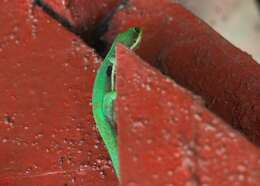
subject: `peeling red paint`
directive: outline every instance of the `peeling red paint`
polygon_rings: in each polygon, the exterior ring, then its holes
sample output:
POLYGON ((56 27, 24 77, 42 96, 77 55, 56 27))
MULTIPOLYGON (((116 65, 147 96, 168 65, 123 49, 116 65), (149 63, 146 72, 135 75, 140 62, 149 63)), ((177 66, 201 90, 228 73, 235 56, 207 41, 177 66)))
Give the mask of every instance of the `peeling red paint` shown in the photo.
POLYGON ((260 152, 258 148, 216 116, 207 110, 201 103, 200 99, 181 87, 158 71, 147 64, 123 46, 117 47, 117 90, 118 96, 116 104, 117 122, 118 126, 121 184, 123 186, 127 186, 132 185, 136 186, 185 185, 202 185, 221 186, 240 185, 247 186, 251 185, 257 186, 260 181, 260 152))
POLYGON ((96 70, 99 64, 100 60, 93 50, 84 44, 81 40, 65 29, 39 9, 26 0, 6 1, 1 3, 0 10, 0 21, 1 25, 0 36, 0 147, 0 184, 5 186, 52 185, 117 185, 117 179, 114 174, 109 157, 97 132, 91 110, 91 101, 92 87, 96 70))
POLYGON ((140 56, 188 89, 201 96, 206 100, 207 107, 227 121, 235 128, 241 131, 253 142, 259 145, 260 141, 260 67, 249 55, 234 47, 202 21, 178 4, 168 0, 157 0, 153 1, 139 0, 130 0, 127 7, 116 14, 111 24, 110 32, 107 35, 108 40, 114 39, 115 34, 126 29, 131 26, 141 26, 144 30, 144 38, 140 48, 137 52, 140 56))

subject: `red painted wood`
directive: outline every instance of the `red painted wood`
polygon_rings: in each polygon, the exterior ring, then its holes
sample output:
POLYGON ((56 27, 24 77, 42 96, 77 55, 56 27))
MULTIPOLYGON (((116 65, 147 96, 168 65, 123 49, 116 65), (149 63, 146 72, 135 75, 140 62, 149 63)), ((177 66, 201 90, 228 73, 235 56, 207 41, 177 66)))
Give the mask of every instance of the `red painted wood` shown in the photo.
POLYGON ((260 86, 260 67, 249 55, 234 47, 202 21, 178 4, 168 0, 156 0, 152 1, 140 0, 130 0, 127 7, 118 12, 112 21, 110 31, 107 35, 109 41, 119 32, 125 30, 131 26, 141 26, 144 30, 144 38, 140 48, 137 52, 142 58, 168 75, 182 85, 205 99, 207 107, 231 124, 234 128, 238 129, 242 132, 253 142, 259 145, 260 141, 260 96, 259 92, 260 86))
POLYGON ((41 0, 42 5, 47 6, 56 13, 63 18, 64 18, 72 24, 74 24, 74 21, 73 16, 71 12, 70 5, 71 7, 71 0, 41 0))
POLYGON ((146 63, 129 50, 120 45, 117 49, 117 89, 118 97, 116 103, 116 108, 118 129, 120 164, 120 170, 122 186, 127 186, 131 185, 135 186, 188 185, 198 185, 225 186, 236 185, 247 186, 252 185, 257 186, 260 182, 260 150, 249 142, 239 133, 231 128, 223 121, 206 109, 203 105, 200 99, 178 85, 174 82, 146 63))
POLYGON ((57 13, 65 18, 70 21, 72 25, 73 25, 79 29, 87 31, 90 30, 105 17, 117 6, 120 1, 121 0, 61 0, 43 0, 44 3, 48 5, 57 13))
MULTIPOLYGON (((96 130, 91 111, 91 98, 92 86, 99 60, 95 53, 75 36, 67 31, 38 8, 32 7, 30 1, 4 1, 0 2, 0 141, 0 185, 8 186, 47 185, 118 185, 111 166, 108 155, 96 130)), ((259 150, 238 133, 233 130, 222 121, 199 105, 190 94, 160 74, 124 49, 121 49, 118 78, 120 86, 120 96, 118 110, 121 162, 123 184, 153 185, 166 183, 179 185, 188 184, 231 185, 257 185, 259 181, 259 150), (170 102, 177 103, 173 107, 170 102)), ((140 1, 130 1, 130 5, 116 16, 111 28, 111 35, 131 25, 142 25, 145 30, 144 42, 138 53, 146 59, 179 82, 205 98, 207 106, 247 134, 253 141, 257 141, 259 132, 259 93, 259 66, 248 56, 232 46, 203 23, 181 7, 164 0, 159 2, 139 0, 140 1)), ((93 6, 89 6, 88 1, 72 1, 77 4, 61 4, 57 1, 52 1, 51 7, 59 12, 66 11, 73 6, 76 26, 80 27, 96 23, 114 7, 115 1, 101 8, 102 2, 91 1, 93 6), (84 6, 89 7, 89 12, 85 12, 84 6)), ((59 13, 65 17, 71 15, 70 10, 68 14, 59 13)))
POLYGON ((0 4, 0 85, 1 89, 0 96, 0 186, 24 186, 32 185, 55 186, 60 185, 64 186, 73 185, 117 185, 117 179, 114 174, 109 157, 98 134, 92 115, 91 100, 93 83, 100 60, 93 50, 84 44, 81 40, 65 29, 38 8, 33 6, 27 0, 3 1, 0 4))
POLYGON ((71 1, 71 10, 75 21, 78 27, 85 29, 83 30, 88 30, 92 28, 89 26, 94 26, 98 23, 105 17, 109 14, 110 14, 113 9, 117 6, 120 1, 121 0, 94 0, 96 1, 90 0, 73 0, 75 1, 71 1))

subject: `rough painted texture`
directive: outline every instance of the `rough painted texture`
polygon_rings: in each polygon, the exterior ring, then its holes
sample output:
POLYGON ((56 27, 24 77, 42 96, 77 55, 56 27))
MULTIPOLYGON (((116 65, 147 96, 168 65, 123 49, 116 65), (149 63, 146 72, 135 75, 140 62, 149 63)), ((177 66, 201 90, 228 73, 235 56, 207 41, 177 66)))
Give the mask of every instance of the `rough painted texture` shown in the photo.
POLYGON ((72 24, 74 24, 74 20, 72 15, 70 7, 71 5, 71 0, 35 0, 37 1, 44 6, 46 6, 52 10, 58 15, 63 18, 64 18, 72 24))
POLYGON ((78 27, 80 27, 88 30, 89 29, 88 25, 94 25, 98 23, 105 17, 111 13, 121 0, 94 0, 96 1, 90 0, 74 0, 72 1, 71 2, 71 8, 73 16, 78 27))
POLYGON ((91 110, 91 100, 92 88, 96 70, 100 62, 93 50, 86 46, 75 36, 66 30, 39 9, 34 7, 27 0, 1 1, 0 12, 0 89, 0 186, 25 186, 32 185, 55 186, 60 185, 64 186, 73 185, 117 185, 117 180, 112 169, 110 160, 96 129, 91 110))
POLYGON ((78 29, 89 30, 93 29, 93 27, 109 14, 117 6, 120 1, 121 0, 61 0, 42 0, 45 4, 49 5, 54 11, 65 18, 71 22, 71 24, 78 28, 78 29))
POLYGON ((223 186, 238 185, 244 186, 251 185, 257 186, 260 182, 260 150, 240 134, 231 128, 224 122, 202 106, 200 99, 181 87, 171 80, 144 62, 130 51, 122 46, 117 47, 117 88, 118 98, 116 104, 117 118, 119 141, 120 169, 122 186, 127 186, 131 185, 135 186, 188 185, 200 185, 223 186))
POLYGON ((110 31, 107 35, 107 39, 111 41, 115 34, 126 29, 131 26, 141 26, 144 30, 144 38, 140 49, 137 53, 144 59, 161 70, 182 85, 205 99, 207 107, 220 116, 233 126, 243 132, 250 140, 258 145, 260 144, 260 67, 250 56, 233 46, 203 22, 179 5, 168 0, 156 0, 152 1, 140 0, 130 0, 127 7, 116 14, 112 22, 110 31))

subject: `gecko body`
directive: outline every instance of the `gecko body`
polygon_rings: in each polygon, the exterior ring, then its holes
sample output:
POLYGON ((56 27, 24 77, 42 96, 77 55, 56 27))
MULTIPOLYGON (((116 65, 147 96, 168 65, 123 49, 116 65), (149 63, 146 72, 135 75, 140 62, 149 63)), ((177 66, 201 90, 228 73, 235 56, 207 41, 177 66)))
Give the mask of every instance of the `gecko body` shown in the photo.
POLYGON ((119 167, 118 148, 116 130, 116 126, 114 110, 114 102, 117 96, 116 91, 115 82, 116 84, 116 56, 115 52, 117 43, 120 43, 133 50, 137 48, 141 42, 142 34, 142 30, 138 28, 134 27, 130 28, 125 32, 120 33, 116 38, 98 70, 94 84, 92 100, 93 113, 97 128, 103 140, 111 158, 116 175, 119 177, 119 167))

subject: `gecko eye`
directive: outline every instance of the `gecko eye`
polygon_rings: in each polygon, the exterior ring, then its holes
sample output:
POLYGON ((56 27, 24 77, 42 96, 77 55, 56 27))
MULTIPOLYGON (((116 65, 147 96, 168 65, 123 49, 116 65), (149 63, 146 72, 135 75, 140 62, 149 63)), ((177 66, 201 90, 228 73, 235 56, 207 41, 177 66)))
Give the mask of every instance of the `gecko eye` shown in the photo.
POLYGON ((111 77, 112 73, 112 65, 109 65, 107 68, 106 73, 108 77, 111 77))
POLYGON ((141 28, 135 27, 133 28, 136 33, 140 33, 140 29, 141 28))

